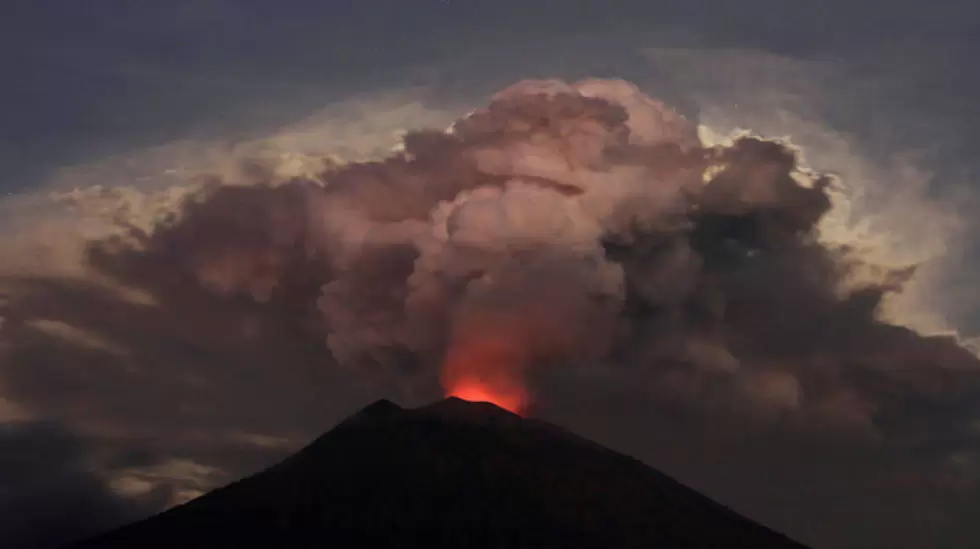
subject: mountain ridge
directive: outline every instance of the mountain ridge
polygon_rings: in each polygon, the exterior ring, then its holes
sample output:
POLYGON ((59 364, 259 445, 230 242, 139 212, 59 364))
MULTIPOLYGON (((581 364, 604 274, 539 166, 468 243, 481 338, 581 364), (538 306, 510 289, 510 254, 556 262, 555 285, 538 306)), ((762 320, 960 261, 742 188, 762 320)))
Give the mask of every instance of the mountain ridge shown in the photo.
POLYGON ((712 548, 739 547, 805 549, 802 545, 745 518, 646 465, 542 420, 526 419, 488 403, 475 403, 452 398, 409 410, 385 399, 374 402, 276 465, 151 518, 74 545, 70 549, 205 547, 535 547, 712 548))

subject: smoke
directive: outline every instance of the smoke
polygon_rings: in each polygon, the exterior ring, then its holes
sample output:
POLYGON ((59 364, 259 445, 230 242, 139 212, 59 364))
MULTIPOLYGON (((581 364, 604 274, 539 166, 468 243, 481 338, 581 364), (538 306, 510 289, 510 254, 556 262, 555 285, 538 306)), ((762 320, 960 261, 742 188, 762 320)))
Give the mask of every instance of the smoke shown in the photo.
MULTIPOLYGON (((910 57, 929 56, 935 44, 877 50, 860 52, 847 63, 819 56, 803 59, 752 50, 725 49, 709 52, 696 48, 648 48, 643 55, 684 91, 684 98, 697 104, 701 136, 706 144, 723 144, 746 130, 766 136, 777 136, 799 148, 797 162, 843 177, 830 193, 834 208, 820 220, 822 240, 860 247, 872 263, 898 268, 904 265, 918 265, 915 276, 904 284, 902 292, 887 296, 880 312, 888 321, 929 333, 961 331, 970 337, 976 333, 972 317, 976 308, 975 290, 962 274, 972 272, 976 229, 971 211, 976 207, 969 159, 957 151, 971 140, 963 114, 946 116, 918 98, 901 100, 886 90, 912 90, 934 67, 929 63, 910 63, 910 57)), ((950 110, 965 112, 961 105, 950 110)))
MULTIPOLYGON (((841 219, 854 214, 846 181, 812 170, 820 164, 789 143, 744 133, 720 139, 624 81, 591 79, 579 82, 525 81, 506 89, 444 131, 425 129, 407 132, 396 149, 383 158, 343 162, 326 151, 286 157, 245 154, 217 174, 153 194, 106 187, 60 196, 86 217, 111 221, 112 229, 86 235, 85 268, 91 280, 123 292, 153 329, 168 329, 197 356, 215 356, 224 348, 249 376, 273 363, 314 359, 316 368, 368 381, 380 393, 414 404, 446 394, 491 401, 521 413, 558 417, 588 416, 589 403, 604 402, 603 410, 639 410, 721 438, 762 433, 834 446, 840 442, 925 456, 927 482, 962 494, 975 486, 978 451, 971 442, 980 377, 979 362, 952 334, 928 335, 904 326, 890 306, 931 267, 920 253, 896 260, 839 231, 841 219), (157 309, 179 316, 181 325, 170 326, 157 309)), ((104 324, 121 333, 122 313, 108 308, 104 324)), ((867 471, 870 478, 894 471, 867 471)))
POLYGON ((828 235, 826 220, 832 213, 840 182, 802 166, 799 151, 786 143, 743 134, 717 144, 704 144, 693 124, 627 82, 590 79, 572 84, 554 80, 522 82, 495 95, 488 106, 459 119, 448 131, 414 130, 388 158, 346 164, 312 156, 313 172, 287 179, 253 165, 251 185, 204 185, 153 226, 127 227, 120 236, 95 242, 89 251, 90 263, 115 280, 175 299, 190 284, 220 298, 244 300, 260 306, 309 337, 322 339, 336 361, 411 399, 425 398, 440 381, 448 394, 476 385, 522 409, 547 398, 547 389, 534 387, 535 370, 559 369, 613 378, 633 375, 649 398, 684 409, 725 407, 731 413, 814 426, 832 422, 880 436, 890 409, 911 398, 945 398, 960 376, 974 376, 977 361, 950 336, 925 336, 885 321, 881 313, 886 297, 900 294, 920 264, 876 264, 872 255, 828 235))

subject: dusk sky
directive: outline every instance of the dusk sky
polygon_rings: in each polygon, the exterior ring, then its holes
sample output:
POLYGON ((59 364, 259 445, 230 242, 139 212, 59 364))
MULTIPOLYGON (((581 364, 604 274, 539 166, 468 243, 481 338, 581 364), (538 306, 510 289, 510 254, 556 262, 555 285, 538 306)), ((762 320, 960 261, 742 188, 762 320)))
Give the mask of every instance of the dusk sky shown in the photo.
MULTIPOLYGON (((402 383, 418 376, 410 359, 367 369, 345 364, 334 345, 305 331, 307 309, 219 292, 221 272, 192 289, 167 273, 179 260, 210 265, 212 248, 189 248, 208 238, 258 247, 250 227, 222 225, 217 214, 230 203, 242 219, 278 220, 276 207, 291 212, 293 197, 274 195, 267 209, 250 202, 207 203, 162 254, 138 265, 120 251, 93 255, 91 243, 107 244, 125 223, 151 234, 199 177, 211 174, 230 187, 304 170, 287 156, 364 160, 386 155, 407 129, 443 130, 461 116, 487 105, 494 93, 524 79, 626 79, 719 139, 741 129, 766 138, 789 138, 809 168, 839 176, 844 187, 821 232, 868 251, 877 264, 918 267, 903 291, 881 307, 873 323, 909 327, 895 347, 888 332, 873 344, 847 343, 865 369, 888 372, 880 383, 849 373, 817 345, 832 328, 804 318, 815 348, 805 359, 841 367, 865 430, 807 423, 792 411, 728 422, 724 398, 665 412, 656 394, 635 388, 654 378, 606 372, 599 383, 547 372, 534 379, 541 397, 535 414, 647 463, 752 518, 819 549, 980 546, 980 364, 972 338, 980 336, 980 296, 975 288, 978 191, 980 8, 958 0, 892 3, 692 0, 677 3, 633 0, 220 0, 127 2, 119 0, 6 0, 0 16, 0 188, 0 530, 0 548, 52 547, 165 509, 274 463, 378 397, 416 406, 441 397, 437 385, 402 383)), ((765 368, 805 378, 792 351, 764 355, 765 368)), ((792 406, 806 409, 809 386, 802 380, 792 406)), ((773 297, 792 285, 777 277, 769 281, 773 297)), ((854 333, 880 334, 855 320, 854 333)), ((329 308, 314 295, 310 309, 329 308)), ((318 280, 288 279, 315 287, 318 280)))

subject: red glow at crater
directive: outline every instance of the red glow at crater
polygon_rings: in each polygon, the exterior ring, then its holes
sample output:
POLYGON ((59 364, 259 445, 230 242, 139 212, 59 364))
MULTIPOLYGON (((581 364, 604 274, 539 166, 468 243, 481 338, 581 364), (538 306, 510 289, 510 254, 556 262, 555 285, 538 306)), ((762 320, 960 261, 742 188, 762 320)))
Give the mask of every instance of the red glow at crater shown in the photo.
POLYGON ((475 402, 488 402, 515 413, 522 414, 529 403, 529 395, 524 385, 523 368, 526 361, 526 353, 521 339, 502 329, 492 332, 472 332, 463 338, 459 338, 447 354, 443 369, 442 381, 447 395, 475 402))
POLYGON ((525 408, 526 398, 521 389, 506 390, 499 390, 483 385, 478 381, 462 382, 448 390, 448 396, 456 397, 471 402, 486 402, 520 415, 525 408))

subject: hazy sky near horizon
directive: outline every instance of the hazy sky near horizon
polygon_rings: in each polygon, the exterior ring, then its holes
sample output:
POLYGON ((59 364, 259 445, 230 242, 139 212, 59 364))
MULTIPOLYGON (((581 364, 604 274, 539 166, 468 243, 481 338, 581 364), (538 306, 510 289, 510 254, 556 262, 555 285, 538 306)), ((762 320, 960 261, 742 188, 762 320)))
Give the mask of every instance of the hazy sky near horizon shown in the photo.
MULTIPOLYGON (((0 25, 0 167, 0 226, 6 243, 0 247, 0 516, 19 516, 26 526, 21 532, 0 525, 0 546, 21 548, 38 532, 60 531, 66 538, 139 517, 253 471, 287 454, 382 393, 348 373, 312 364, 326 355, 287 334, 267 347, 234 349, 173 329, 173 320, 192 313, 217 324, 242 315, 240 311, 197 303, 156 312, 114 306, 101 295, 57 282, 82 230, 65 217, 34 224, 36 198, 49 190, 124 185, 147 191, 172 185, 183 169, 222 169, 237 143, 270 142, 281 149, 355 156, 375 154, 394 144, 398 129, 443 126, 520 78, 601 76, 628 78, 690 118, 723 131, 746 127, 771 136, 791 135, 814 167, 859 179, 869 196, 860 211, 897 241, 888 252, 909 260, 935 260, 907 302, 908 313, 974 335, 980 332, 974 291, 973 208, 976 192, 980 77, 973 68, 980 53, 980 7, 956 0, 890 2, 885 9, 851 1, 693 0, 675 3, 634 0, 220 0, 129 2, 121 0, 6 0, 0 25), (933 258, 937 243, 952 239, 944 224, 962 216, 956 245, 933 258), (24 279, 31 282, 30 309, 12 307, 24 279), (124 346, 91 335, 128 322, 135 328, 113 334, 124 346), (290 360, 301 368, 267 368, 290 360), (121 370, 105 370, 104 354, 121 370), (36 250, 36 242, 66 242, 36 250)), ((724 467, 710 464, 700 440, 678 441, 665 434, 641 441, 627 422, 558 410, 552 418, 617 449, 629 452, 757 519, 821 547, 911 547, 934 533, 911 536, 901 523, 948 524, 940 539, 966 546, 980 542, 980 531, 968 518, 980 499, 975 493, 948 497, 909 478, 889 504, 868 512, 857 531, 847 505, 825 517, 795 507, 813 495, 815 509, 827 512, 839 486, 809 486, 799 475, 838 481, 879 463, 859 452, 805 449, 787 454, 778 441, 746 442, 724 467), (750 480, 772 478, 795 489, 754 492, 750 480)), ((851 502, 855 508, 880 498, 871 492, 851 502)), ((911 451, 894 463, 917 462, 911 451)))

